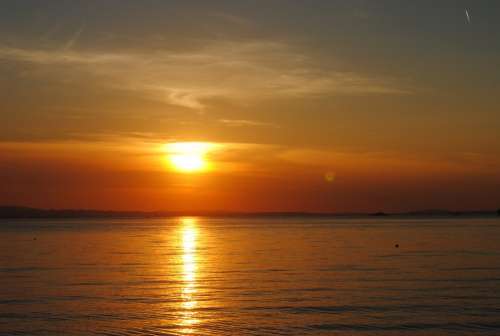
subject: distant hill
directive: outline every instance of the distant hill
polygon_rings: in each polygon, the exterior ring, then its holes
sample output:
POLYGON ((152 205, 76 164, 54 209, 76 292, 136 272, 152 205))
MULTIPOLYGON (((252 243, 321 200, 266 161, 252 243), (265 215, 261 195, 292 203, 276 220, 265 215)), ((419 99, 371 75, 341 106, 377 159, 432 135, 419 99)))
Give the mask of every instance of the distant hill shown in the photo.
POLYGON ((238 216, 248 217, 263 216, 283 217, 292 216, 309 216, 322 217, 335 215, 339 214, 299 212, 250 212, 246 213, 242 212, 212 211, 195 211, 191 212, 167 211, 155 211, 151 212, 139 211, 121 211, 82 209, 44 209, 16 206, 0 206, 0 218, 154 218, 180 216, 221 216, 225 217, 238 216))
POLYGON ((464 217, 479 216, 500 216, 500 209, 496 211, 493 210, 461 212, 435 209, 400 213, 391 213, 379 212, 368 214, 364 213, 324 213, 302 212, 242 212, 208 211, 180 212, 158 211, 154 212, 134 211, 112 211, 85 209, 42 209, 18 206, 0 206, 0 218, 6 219, 25 218, 86 218, 154 218, 180 216, 200 216, 223 217, 335 217, 357 217, 361 216, 366 217, 439 217, 464 216, 464 217))
POLYGON ((132 218, 135 217, 148 217, 155 216, 155 213, 139 212, 132 212, 106 211, 79 209, 41 209, 25 207, 9 206, 0 207, 0 218, 105 218, 128 217, 132 218))

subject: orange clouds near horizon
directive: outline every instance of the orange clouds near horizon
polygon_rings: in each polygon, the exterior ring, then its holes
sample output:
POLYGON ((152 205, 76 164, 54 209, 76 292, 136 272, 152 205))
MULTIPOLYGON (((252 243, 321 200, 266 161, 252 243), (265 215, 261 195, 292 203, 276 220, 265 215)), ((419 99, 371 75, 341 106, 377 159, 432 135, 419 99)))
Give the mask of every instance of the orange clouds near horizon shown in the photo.
POLYGON ((85 208, 114 210, 227 211, 254 212, 265 211, 359 212, 378 211, 403 211, 438 207, 463 210, 494 208, 499 180, 495 175, 498 163, 468 158, 441 160, 434 158, 410 158, 402 156, 377 153, 347 153, 246 144, 210 144, 212 152, 205 158, 210 161, 211 170, 183 173, 165 163, 165 146, 172 148, 182 147, 184 143, 138 142, 123 140, 121 144, 117 142, 31 143, 11 143, 1 145, 0 172, 3 181, 0 203, 49 208, 85 208), (335 179, 327 181, 324 174, 335 173, 335 179))

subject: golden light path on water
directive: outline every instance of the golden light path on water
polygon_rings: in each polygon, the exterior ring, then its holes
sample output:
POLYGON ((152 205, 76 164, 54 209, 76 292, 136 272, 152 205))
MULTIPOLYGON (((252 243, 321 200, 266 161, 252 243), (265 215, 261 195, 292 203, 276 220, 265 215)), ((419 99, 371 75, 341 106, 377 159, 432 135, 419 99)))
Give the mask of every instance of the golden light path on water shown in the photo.
POLYGON ((196 218, 181 218, 182 259, 182 271, 183 283, 181 296, 182 304, 180 323, 181 328, 180 332, 184 334, 191 334, 195 331, 194 327, 199 322, 196 316, 196 310, 197 302, 195 297, 196 291, 197 258, 196 251, 198 229, 196 225, 196 218))

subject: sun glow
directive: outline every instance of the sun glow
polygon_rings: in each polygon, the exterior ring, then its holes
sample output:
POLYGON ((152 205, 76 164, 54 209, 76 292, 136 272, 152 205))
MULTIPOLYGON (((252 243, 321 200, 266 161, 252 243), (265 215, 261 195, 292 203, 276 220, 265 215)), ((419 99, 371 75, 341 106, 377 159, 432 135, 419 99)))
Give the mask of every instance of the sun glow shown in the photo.
POLYGON ((178 172, 189 173, 199 172, 208 170, 209 164, 206 158, 207 153, 215 146, 214 144, 205 142, 178 142, 174 143, 166 144, 166 150, 171 167, 178 172))

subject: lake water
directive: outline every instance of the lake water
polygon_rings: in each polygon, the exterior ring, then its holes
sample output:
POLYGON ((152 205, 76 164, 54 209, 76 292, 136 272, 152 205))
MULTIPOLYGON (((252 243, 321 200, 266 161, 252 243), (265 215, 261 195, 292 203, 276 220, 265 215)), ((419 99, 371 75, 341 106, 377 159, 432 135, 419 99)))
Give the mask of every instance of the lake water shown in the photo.
POLYGON ((500 335, 500 220, 494 218, 458 219, 400 219, 392 218, 344 218, 264 218, 228 219, 183 218, 132 220, 14 220, 0 222, 0 335, 500 335))

